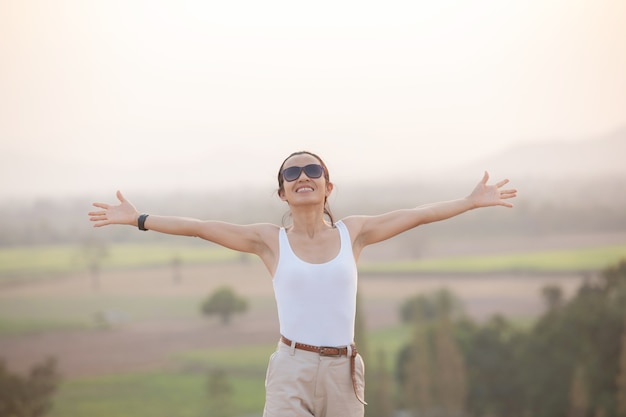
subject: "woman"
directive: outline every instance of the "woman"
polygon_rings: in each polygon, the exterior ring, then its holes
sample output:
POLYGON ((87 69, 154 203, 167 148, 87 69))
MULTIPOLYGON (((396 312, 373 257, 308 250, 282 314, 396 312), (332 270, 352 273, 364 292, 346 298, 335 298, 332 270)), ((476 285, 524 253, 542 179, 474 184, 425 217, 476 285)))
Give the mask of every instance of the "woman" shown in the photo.
POLYGON ((273 279, 281 335, 277 350, 271 357, 267 371, 265 417, 323 416, 334 417, 364 416, 364 366, 353 342, 356 305, 357 271, 356 262, 365 246, 383 241, 420 225, 450 218, 475 208, 499 205, 513 207, 506 200, 516 196, 516 189, 501 190, 508 180, 489 185, 487 172, 469 196, 460 199, 393 211, 375 216, 354 215, 336 222, 326 202, 333 189, 327 167, 320 157, 308 151, 294 152, 283 161, 278 173, 278 196, 289 205, 292 222, 287 228, 265 223, 245 225, 178 217, 141 214, 117 191, 118 205, 94 203, 99 210, 88 213, 95 227, 117 224, 137 226, 141 230, 151 230, 168 234, 199 237, 237 251, 256 254, 264 263, 273 279))

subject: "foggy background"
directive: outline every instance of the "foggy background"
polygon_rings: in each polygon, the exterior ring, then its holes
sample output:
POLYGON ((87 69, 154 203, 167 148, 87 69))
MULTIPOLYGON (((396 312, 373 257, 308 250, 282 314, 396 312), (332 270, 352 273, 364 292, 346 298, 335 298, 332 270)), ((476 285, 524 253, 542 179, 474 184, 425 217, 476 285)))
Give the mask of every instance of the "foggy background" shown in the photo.
MULTIPOLYGON (((337 219, 351 214, 374 214, 468 195, 487 169, 493 182, 507 177, 519 191, 512 210, 499 207, 477 210, 397 237, 365 250, 360 264, 371 262, 605 248, 623 250, 626 232, 626 3, 620 0, 474 1, 319 1, 311 4, 285 1, 36 1, 0 0, 0 266, 21 264, 23 270, 0 273, 0 354, 10 368, 24 373, 45 356, 56 356, 66 383, 56 397, 52 417, 65 416, 78 403, 97 404, 104 416, 136 404, 137 415, 200 415, 184 408, 203 407, 198 393, 176 378, 194 376, 218 364, 234 375, 252 373, 261 405, 266 354, 253 366, 222 360, 219 349, 274 347, 278 330, 271 283, 262 264, 242 256, 205 263, 181 262, 179 255, 215 249, 205 242, 118 226, 94 230, 86 215, 94 201, 114 203, 118 188, 142 212, 239 222, 281 222, 288 208, 276 195, 276 174, 283 159, 294 151, 309 150, 324 158, 335 186, 329 202, 337 219), (251 302, 250 312, 228 328, 199 314, 200 301, 221 285, 231 285, 251 302), (134 387, 90 397, 87 377, 115 379, 115 374, 139 377, 134 387), (170 250, 154 263, 109 267, 106 261, 124 251, 148 259, 161 243, 170 250), (74 268, 61 273, 31 267, 45 250, 51 266, 70 260, 74 268), (159 388, 143 388, 151 384, 155 369, 168 382, 159 388), (167 402, 172 391, 180 398, 167 402)), ((449 287, 466 306, 470 316, 484 324, 494 313, 509 316, 520 329, 547 311, 541 292, 548 285, 560 287, 566 300, 599 271, 522 271, 510 268, 492 273, 468 272, 418 273, 414 275, 363 273, 359 282, 366 328, 373 333, 399 327, 398 307, 410 296, 449 287)), ((594 346, 595 336, 574 329, 576 341, 594 346)), ((618 335, 603 317, 594 316, 592 323, 618 335)), ((567 377, 538 390, 549 396, 567 377)), ((573 351, 573 339, 565 338, 560 352, 573 351)), ((526 367, 540 372, 546 365, 526 367)))
POLYGON ((0 184, 2 203, 10 205, 42 197, 61 198, 68 196, 110 199, 119 188, 132 200, 137 193, 221 189, 236 194, 248 194, 254 188, 272 192, 279 163, 292 151, 308 149, 324 157, 340 190, 354 183, 431 182, 438 179, 480 179, 483 169, 517 180, 542 166, 541 179, 576 168, 578 174, 605 173, 621 153, 626 122, 626 6, 622 1, 438 2, 318 2, 313 6, 284 1, 257 2, 135 1, 82 2, 77 0, 33 1, 0 1, 0 184), (613 139, 597 157, 586 157, 581 148, 612 135, 613 139), (538 143, 559 151, 544 153, 538 143), (580 152, 570 161, 569 152, 580 152), (489 163, 471 165, 486 158, 489 163))
POLYGON ((287 207, 276 197, 276 173, 282 161, 291 152, 304 149, 319 153, 328 165, 335 188, 329 202, 336 216, 374 213, 465 196, 488 169, 494 182, 507 177, 519 191, 514 210, 488 210, 425 229, 409 243, 400 239, 379 250, 387 257, 428 256, 428 240, 450 241, 507 234, 513 238, 584 233, 619 234, 626 228, 626 163, 626 47, 626 4, 618 1, 482 2, 389 2, 384 6, 371 2, 316 3, 315 7, 283 2, 201 2, 135 1, 85 2, 66 0, 51 2, 0 2, 0 190, 0 245, 118 240, 156 240, 168 237, 138 235, 126 227, 94 232, 85 215, 93 201, 114 202, 118 188, 142 211, 241 222, 281 222, 287 207))

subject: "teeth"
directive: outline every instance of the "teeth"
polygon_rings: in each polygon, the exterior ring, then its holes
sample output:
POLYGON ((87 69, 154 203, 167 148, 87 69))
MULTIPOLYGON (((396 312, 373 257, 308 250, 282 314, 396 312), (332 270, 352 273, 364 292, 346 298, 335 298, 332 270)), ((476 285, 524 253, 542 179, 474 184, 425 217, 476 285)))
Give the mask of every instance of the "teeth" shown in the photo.
POLYGON ((296 192, 298 193, 304 191, 313 191, 313 189, 309 187, 305 187, 298 189, 296 192))

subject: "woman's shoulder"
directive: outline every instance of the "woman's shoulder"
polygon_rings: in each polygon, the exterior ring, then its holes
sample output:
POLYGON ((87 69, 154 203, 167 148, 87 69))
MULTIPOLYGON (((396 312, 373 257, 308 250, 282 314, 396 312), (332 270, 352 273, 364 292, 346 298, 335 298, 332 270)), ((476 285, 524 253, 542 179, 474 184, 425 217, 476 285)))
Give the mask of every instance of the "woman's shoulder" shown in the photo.
POLYGON ((277 234, 281 228, 281 227, 275 224, 269 223, 255 223, 250 225, 249 226, 249 227, 254 228, 258 233, 263 234, 269 233, 270 234, 277 234))
POLYGON ((355 215, 351 215, 346 217, 345 217, 337 221, 337 223, 341 222, 342 223, 348 228, 359 227, 363 224, 363 222, 366 217, 367 216, 355 215))
POLYGON ((362 228, 363 222, 365 216, 352 215, 347 217, 346 217, 339 220, 335 223, 342 223, 346 228, 349 232, 352 237, 359 233, 362 228))

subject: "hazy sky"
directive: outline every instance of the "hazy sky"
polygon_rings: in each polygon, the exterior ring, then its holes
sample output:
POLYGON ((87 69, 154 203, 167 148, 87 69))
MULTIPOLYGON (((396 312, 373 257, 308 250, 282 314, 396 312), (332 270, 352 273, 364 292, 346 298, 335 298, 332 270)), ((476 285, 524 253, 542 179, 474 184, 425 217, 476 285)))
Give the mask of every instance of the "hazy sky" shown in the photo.
POLYGON ((396 175, 418 176, 436 172, 523 142, 551 139, 573 140, 606 133, 626 124, 626 0, 424 1, 266 1, 0 0, 0 187, 4 199, 13 196, 100 193, 107 198, 117 189, 127 190, 235 186, 235 192, 244 192, 247 185, 274 187, 276 171, 283 158, 294 150, 309 149, 324 156, 336 181, 367 180, 396 175))

